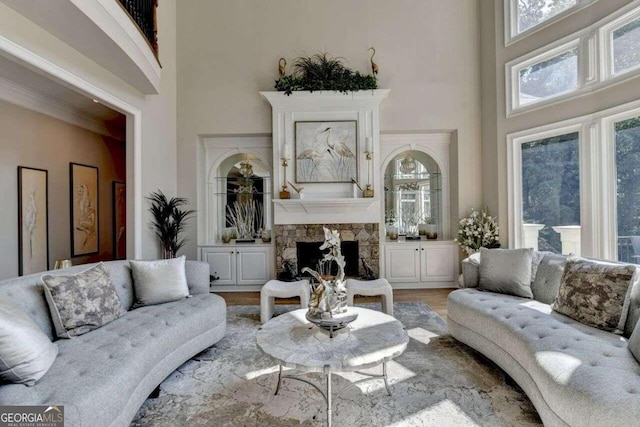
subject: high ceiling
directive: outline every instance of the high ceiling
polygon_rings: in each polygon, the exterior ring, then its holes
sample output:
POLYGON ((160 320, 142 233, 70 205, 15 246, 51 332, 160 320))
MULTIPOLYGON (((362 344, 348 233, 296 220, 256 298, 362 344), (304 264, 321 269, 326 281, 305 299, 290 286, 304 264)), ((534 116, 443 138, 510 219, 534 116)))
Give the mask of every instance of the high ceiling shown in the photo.
MULTIPOLYGON (((37 99, 42 104, 47 104, 64 111, 70 112, 90 125, 92 121, 95 128, 104 127, 109 135, 122 140, 125 134, 126 116, 104 105, 93 100, 78 92, 39 73, 10 60, 0 55, 0 83, 4 83, 4 87, 11 86, 11 92, 19 91, 28 98, 37 99)), ((9 102, 13 102, 12 96, 8 96, 5 90, 0 89, 0 99, 4 99, 9 102)), ((30 108, 29 104, 22 107, 30 108)), ((39 111, 47 114, 47 111, 39 111)), ((81 126, 81 123, 73 123, 81 126)))

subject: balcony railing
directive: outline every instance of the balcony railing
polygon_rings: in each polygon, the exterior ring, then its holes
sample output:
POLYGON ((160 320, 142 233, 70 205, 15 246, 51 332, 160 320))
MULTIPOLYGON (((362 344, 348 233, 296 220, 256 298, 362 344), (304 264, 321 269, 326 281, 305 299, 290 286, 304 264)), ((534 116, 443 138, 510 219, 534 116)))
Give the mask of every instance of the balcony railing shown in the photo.
POLYGON ((158 4, 158 0, 119 0, 120 3, 138 27, 148 42, 157 58, 158 56, 157 25, 156 9, 158 4))

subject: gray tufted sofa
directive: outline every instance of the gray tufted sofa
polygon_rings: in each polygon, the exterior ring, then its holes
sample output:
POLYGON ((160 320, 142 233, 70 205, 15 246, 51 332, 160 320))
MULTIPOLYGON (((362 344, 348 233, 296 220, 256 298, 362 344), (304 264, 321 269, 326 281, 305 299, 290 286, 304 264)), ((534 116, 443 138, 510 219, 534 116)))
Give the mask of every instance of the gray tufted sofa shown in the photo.
MULTIPOLYGON (((224 336, 226 328, 226 303, 221 297, 209 293, 209 264, 192 261, 186 263, 187 280, 192 297, 174 302, 131 309, 134 301, 134 290, 128 261, 113 261, 105 263, 124 307, 128 312, 122 317, 100 328, 75 338, 58 340, 59 356, 45 376, 33 387, 14 384, 0 385, 0 405, 64 405, 66 426, 70 427, 127 426, 145 400, 166 377, 191 357, 214 344, 224 336)), ((33 319, 52 340, 55 334, 40 280, 42 273, 0 281, 0 298, 9 298, 33 319)), ((82 272, 91 266, 85 265, 50 272, 52 275, 82 272)))
MULTIPOLYGON (((455 338, 479 351, 492 360, 520 385, 533 403, 546 426, 604 426, 608 427, 640 425, 640 365, 629 351, 624 337, 585 325, 552 311, 550 305, 538 300, 545 290, 534 288, 534 300, 468 288, 454 291, 448 296, 448 329, 455 338)), ((635 286, 632 292, 632 304, 626 330, 632 330, 640 314, 640 286, 635 286)), ((537 283, 544 286, 559 287, 559 279, 540 276, 537 283)), ((472 270, 478 267, 468 262, 463 267, 467 278, 478 274, 472 270)), ((536 274, 548 274, 541 263, 536 274)), ((542 264, 555 257, 545 256, 542 264)), ((470 285, 466 278, 465 285, 470 285)))

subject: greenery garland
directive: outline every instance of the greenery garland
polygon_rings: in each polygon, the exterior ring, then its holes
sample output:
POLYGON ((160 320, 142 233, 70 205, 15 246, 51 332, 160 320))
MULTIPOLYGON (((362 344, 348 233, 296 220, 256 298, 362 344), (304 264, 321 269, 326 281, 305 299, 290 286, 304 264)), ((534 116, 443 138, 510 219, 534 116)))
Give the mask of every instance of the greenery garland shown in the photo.
POLYGON ((363 90, 370 90, 377 89, 378 85, 376 76, 372 74, 364 75, 357 71, 353 71, 345 67, 342 62, 342 58, 335 58, 329 57, 326 52, 308 57, 300 57, 295 60, 292 74, 283 76, 275 82, 275 90, 284 91, 287 96, 294 91, 306 90, 311 92, 326 90, 337 91, 345 93, 363 90))

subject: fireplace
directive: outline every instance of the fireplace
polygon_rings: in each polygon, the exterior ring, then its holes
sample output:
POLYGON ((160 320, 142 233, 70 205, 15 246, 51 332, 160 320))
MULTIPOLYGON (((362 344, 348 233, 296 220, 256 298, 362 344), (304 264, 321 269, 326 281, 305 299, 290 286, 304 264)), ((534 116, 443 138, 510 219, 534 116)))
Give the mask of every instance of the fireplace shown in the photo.
MULTIPOLYGON (((340 224, 279 224, 274 226, 276 259, 276 271, 278 275, 284 271, 283 264, 286 260, 295 266, 295 271, 299 272, 304 266, 300 267, 298 243, 311 243, 314 247, 310 248, 319 254, 319 247, 324 241, 323 225, 332 230, 338 230, 341 239, 343 255, 347 258, 351 257, 353 262, 347 260, 347 268, 354 268, 344 273, 350 276, 357 276, 364 272, 361 263, 363 257, 372 269, 375 275, 379 274, 379 227, 377 223, 342 223, 340 224)), ((311 263, 306 265, 315 270, 319 256, 317 254, 311 263)))
MULTIPOLYGON (((318 265, 328 250, 320 250, 320 246, 325 242, 321 241, 319 242, 296 242, 296 246, 298 274, 301 276, 310 277, 308 273, 301 274, 302 269, 308 267, 314 270, 318 271, 318 265)), ((354 277, 359 276, 359 246, 357 241, 341 241, 341 252, 345 259, 345 275, 354 277)), ((336 264, 332 263, 330 274, 334 276, 337 275, 338 269, 336 264)))

